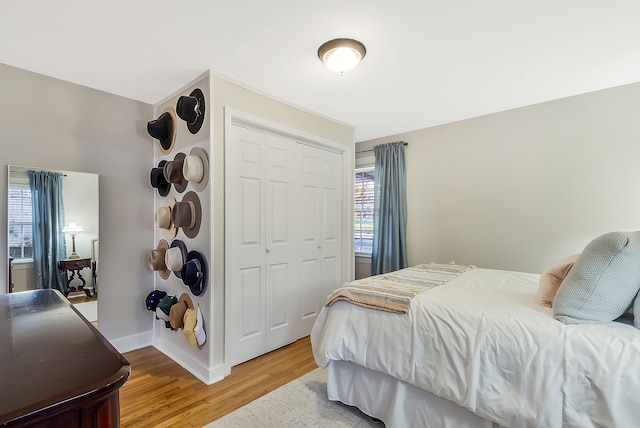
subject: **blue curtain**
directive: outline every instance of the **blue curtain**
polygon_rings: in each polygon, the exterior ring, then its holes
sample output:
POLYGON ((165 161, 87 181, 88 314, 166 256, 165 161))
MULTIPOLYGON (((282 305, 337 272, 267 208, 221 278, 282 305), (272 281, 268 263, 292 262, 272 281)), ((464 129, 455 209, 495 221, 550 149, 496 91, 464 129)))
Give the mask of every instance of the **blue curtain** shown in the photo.
POLYGON ((64 293, 67 289, 67 275, 59 269, 58 262, 66 257, 66 243, 64 234, 61 230, 64 226, 64 207, 62 195, 62 186, 63 174, 54 172, 36 171, 28 171, 32 196, 33 228, 33 252, 35 279, 36 288, 43 289, 56 289, 64 293))
POLYGON ((406 200, 405 145, 403 141, 380 145, 374 147, 375 161, 374 186, 374 230, 371 266, 371 275, 377 275, 393 271, 407 267, 406 240, 407 207, 406 200))

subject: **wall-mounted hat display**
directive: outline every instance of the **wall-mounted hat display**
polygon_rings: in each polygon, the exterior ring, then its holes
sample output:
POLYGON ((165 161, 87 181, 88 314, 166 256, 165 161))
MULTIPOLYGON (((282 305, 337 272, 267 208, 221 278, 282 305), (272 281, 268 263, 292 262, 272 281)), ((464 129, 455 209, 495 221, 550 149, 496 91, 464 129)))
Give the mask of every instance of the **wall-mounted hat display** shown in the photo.
POLYGON ((188 191, 183 197, 182 201, 177 202, 171 213, 172 217, 172 221, 177 227, 181 228, 186 236, 190 238, 197 236, 201 223, 202 210, 200 200, 197 194, 192 191, 188 191))
POLYGON ((184 315, 187 309, 194 309, 193 303, 190 297, 187 293, 182 293, 176 304, 172 306, 170 311, 169 318, 171 324, 174 329, 180 329, 184 327, 184 315))
POLYGON ((189 155, 184 158, 183 165, 183 175, 187 181, 191 183, 195 191, 201 191, 205 189, 207 185, 209 176, 209 163, 207 154, 205 150, 199 147, 193 147, 190 152, 189 155))
POLYGON ((167 295, 161 298, 156 308, 156 317, 161 320, 165 321, 165 327, 172 329, 169 317, 171 307, 177 303, 177 298, 174 296, 167 295))
POLYGON ((200 129, 204 121, 205 113, 205 100, 203 92, 198 87, 191 92, 189 96, 180 96, 176 105, 176 111, 178 116, 187 123, 187 128, 192 134, 196 134, 200 129))
POLYGON ((154 290, 147 295, 145 303, 147 310, 153 311, 155 312, 157 307, 160 300, 168 294, 165 291, 161 290, 154 290))
POLYGON ((184 242, 177 239, 171 242, 170 248, 166 250, 165 257, 165 264, 169 270, 173 271, 176 277, 180 278, 182 277, 181 272, 188 255, 187 248, 184 242))
POLYGON ((194 346, 196 343, 201 347, 206 341, 206 334, 204 326, 204 320, 202 312, 199 305, 198 305, 197 309, 187 309, 184 316, 184 321, 183 332, 190 346, 194 346))
POLYGON ((156 226, 162 229, 164 234, 167 239, 173 239, 176 237, 178 229, 172 221, 172 217, 171 215, 176 203, 175 197, 168 197, 165 202, 164 206, 157 208, 155 214, 154 219, 156 226))
POLYGON ((149 121, 147 125, 147 130, 150 136, 158 140, 160 144, 160 151, 164 154, 170 153, 174 145, 177 127, 174 108, 166 107, 157 119, 149 121))
POLYGON ((159 274, 162 279, 168 279, 171 271, 167 267, 165 261, 165 256, 166 252, 169 247, 168 242, 162 238, 157 244, 157 248, 148 252, 147 263, 150 269, 154 271, 158 271, 159 274))
POLYGON ((196 296, 200 296, 205 291, 208 277, 208 269, 206 257, 199 251, 191 250, 188 254, 181 273, 183 283, 188 286, 192 294, 196 296))
POLYGON ((158 167, 151 168, 150 177, 150 182, 152 187, 157 189, 160 196, 165 197, 169 192, 172 184, 168 182, 164 176, 163 168, 166 163, 164 160, 159 162, 158 167))
POLYGON ((186 188, 188 183, 183 174, 183 165, 184 159, 186 155, 180 152, 175 155, 174 160, 166 162, 163 168, 164 177, 168 182, 173 183, 175 188, 177 192, 182 193, 186 188))

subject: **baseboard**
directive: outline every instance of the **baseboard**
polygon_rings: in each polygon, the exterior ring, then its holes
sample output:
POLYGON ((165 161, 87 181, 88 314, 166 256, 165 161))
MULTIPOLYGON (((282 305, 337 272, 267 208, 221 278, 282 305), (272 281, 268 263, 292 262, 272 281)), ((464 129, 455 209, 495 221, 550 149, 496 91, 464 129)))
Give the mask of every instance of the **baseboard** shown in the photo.
POLYGON ((205 384, 210 385, 223 379, 230 374, 231 370, 226 365, 222 364, 209 368, 203 366, 197 362, 194 362, 192 358, 174 345, 161 339, 156 338, 153 342, 153 346, 184 368, 205 384))
POLYGON ((148 346, 152 346, 153 330, 148 331, 120 338, 113 339, 109 339, 109 341, 116 350, 121 353, 124 353, 143 348, 148 346))

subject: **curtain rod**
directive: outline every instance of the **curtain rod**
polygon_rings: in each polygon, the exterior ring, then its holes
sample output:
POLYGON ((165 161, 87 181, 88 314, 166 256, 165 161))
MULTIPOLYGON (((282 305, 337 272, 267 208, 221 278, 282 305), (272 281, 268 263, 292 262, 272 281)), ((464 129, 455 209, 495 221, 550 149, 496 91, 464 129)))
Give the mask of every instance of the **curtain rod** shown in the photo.
MULTIPOLYGON (((356 151, 356 153, 361 153, 370 152, 374 151, 374 148, 379 146, 384 144, 379 144, 381 145, 373 146, 375 147, 371 149, 359 151, 356 151)), ((404 146, 408 146, 408 143, 406 142, 403 143, 404 146)))

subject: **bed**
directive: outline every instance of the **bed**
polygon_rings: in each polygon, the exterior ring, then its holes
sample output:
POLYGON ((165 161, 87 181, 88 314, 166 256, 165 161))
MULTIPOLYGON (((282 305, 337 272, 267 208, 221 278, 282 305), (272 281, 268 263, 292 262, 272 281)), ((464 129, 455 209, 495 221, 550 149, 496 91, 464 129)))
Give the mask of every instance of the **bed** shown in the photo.
POLYGON ((350 302, 350 295, 342 299, 329 299, 330 304, 322 309, 311 333, 311 344, 317 364, 328 371, 328 399, 357 407, 365 413, 381 420, 389 427, 541 427, 640 426, 640 331, 633 324, 633 319, 599 324, 566 324, 554 318, 554 309, 541 305, 538 296, 540 274, 475 268, 463 271, 442 283, 415 294, 409 301, 406 313, 375 309, 350 302))

